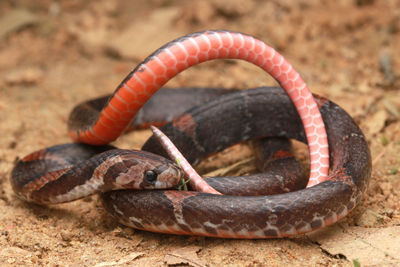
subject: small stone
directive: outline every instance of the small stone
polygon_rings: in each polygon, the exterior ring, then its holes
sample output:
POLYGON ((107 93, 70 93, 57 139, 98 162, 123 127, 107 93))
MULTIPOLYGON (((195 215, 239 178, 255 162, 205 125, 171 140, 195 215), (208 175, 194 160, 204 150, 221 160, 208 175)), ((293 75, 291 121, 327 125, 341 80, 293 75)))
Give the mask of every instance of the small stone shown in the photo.
POLYGON ((4 78, 4 80, 5 84, 10 85, 30 85, 37 84, 41 81, 43 77, 43 73, 40 69, 36 68, 29 68, 25 69, 19 69, 9 72, 4 78))
POLYGON ((381 215, 369 209, 368 209, 356 219, 356 224, 359 226, 370 227, 377 226, 383 223, 384 219, 385 218, 381 215))
POLYGON ((182 20, 186 23, 192 23, 196 25, 199 24, 207 24, 212 18, 215 14, 215 10, 211 3, 206 1, 193 1, 188 5, 187 5, 182 13, 182 20))
POLYGON ((229 4, 225 3, 227 2, 223 0, 214 0, 213 4, 214 4, 215 8, 224 16, 230 18, 238 17, 249 13, 252 11, 255 4, 253 1, 249 1, 233 0, 229 1, 229 4))
POLYGON ((70 242, 72 239, 74 235, 71 232, 67 231, 62 231, 60 234, 61 237, 63 241, 70 242))

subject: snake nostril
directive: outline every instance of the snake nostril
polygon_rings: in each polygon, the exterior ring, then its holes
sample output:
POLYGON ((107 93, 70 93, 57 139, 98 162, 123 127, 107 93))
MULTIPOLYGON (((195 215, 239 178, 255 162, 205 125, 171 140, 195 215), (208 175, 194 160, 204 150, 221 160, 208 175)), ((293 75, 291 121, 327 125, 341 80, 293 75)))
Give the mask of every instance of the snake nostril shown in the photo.
POLYGON ((158 175, 155 171, 151 170, 147 170, 146 172, 145 170, 144 177, 145 181, 149 183, 154 183, 157 179, 158 175))

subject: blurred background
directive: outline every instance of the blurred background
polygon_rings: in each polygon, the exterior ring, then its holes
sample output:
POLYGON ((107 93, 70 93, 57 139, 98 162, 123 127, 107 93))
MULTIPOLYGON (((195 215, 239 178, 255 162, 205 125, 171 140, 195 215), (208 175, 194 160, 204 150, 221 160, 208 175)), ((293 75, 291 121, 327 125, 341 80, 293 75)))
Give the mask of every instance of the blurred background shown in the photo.
MULTIPOLYGON (((400 243, 393 233, 400 233, 400 189, 400 89, 400 1, 356 0, 325 1, 321 0, 293 1, 227 0, 184 1, 180 0, 116 1, 40 0, 33 1, 15 0, 0 0, 0 7, 0 158, 0 206, 5 212, 0 217, 0 261, 9 264, 84 264, 92 266, 99 263, 125 263, 151 265, 164 263, 168 264, 254 266, 292 264, 301 266, 305 262, 314 265, 351 265, 355 262, 375 264, 393 263, 399 260, 400 248, 395 245, 400 243), (309 236, 285 240, 231 241, 199 238, 175 237, 133 231, 116 223, 104 213, 98 201, 86 200, 56 208, 33 207, 16 200, 8 183, 8 176, 16 158, 43 147, 70 141, 66 133, 66 122, 70 110, 81 101, 111 93, 127 74, 150 53, 170 40, 189 33, 209 29, 228 29, 254 35, 279 51, 298 71, 313 92, 327 97, 340 105, 350 113, 363 130, 370 145, 374 167, 370 188, 363 204, 335 230, 336 242, 309 236), (360 251, 358 242, 371 244, 360 251), (366 233, 365 229, 384 229, 366 233), (187 259, 174 262, 173 257, 187 259), (347 240, 346 246, 337 247, 347 240), (378 240, 386 240, 385 245, 378 240)), ((248 63, 235 60, 220 60, 201 64, 183 72, 169 82, 167 86, 206 86, 244 89, 259 86, 276 84, 274 80, 257 68, 248 63)), ((149 136, 149 131, 139 131, 117 140, 118 146, 139 148, 149 136)))

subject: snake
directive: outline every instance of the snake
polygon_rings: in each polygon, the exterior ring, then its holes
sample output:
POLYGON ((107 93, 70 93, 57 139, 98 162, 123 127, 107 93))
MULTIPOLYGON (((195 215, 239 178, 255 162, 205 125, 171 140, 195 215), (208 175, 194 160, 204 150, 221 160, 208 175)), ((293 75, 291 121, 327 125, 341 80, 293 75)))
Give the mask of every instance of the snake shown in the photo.
MULTIPOLYGON (((25 200, 43 204, 51 204, 80 198, 90 190, 100 192, 105 208, 123 224, 142 230, 173 234, 196 235, 227 238, 271 238, 284 237, 307 233, 335 223, 356 207, 367 187, 371 173, 371 157, 365 137, 357 125, 345 111, 331 101, 311 94, 301 78, 289 63, 273 49, 251 36, 229 31, 207 31, 192 34, 176 39, 157 50, 140 64, 126 77, 107 101, 95 101, 80 106, 80 112, 73 112, 69 121, 69 134, 76 141, 90 144, 67 144, 41 150, 33 153, 18 161, 12 172, 11 183, 16 194, 25 200), (147 141, 140 151, 117 149, 106 144, 116 139, 128 126, 139 110, 161 86, 171 78, 190 66, 215 58, 239 58, 253 63, 270 73, 278 82, 282 88, 264 87, 227 94, 185 112, 165 125, 162 130, 176 145, 193 165, 211 154, 239 142, 266 137, 293 138, 309 144, 311 168, 307 187, 290 192, 285 185, 280 193, 269 195, 253 195, 230 193, 229 189, 221 195, 192 191, 163 190, 179 182, 185 174, 175 163, 165 159, 165 154, 154 136, 147 141), (132 190, 127 188, 159 190, 132 190)), ((244 182, 237 182, 241 188, 254 183, 252 179, 248 179, 244 182)), ((279 154, 290 155, 282 159, 291 158, 290 154, 278 149, 279 154)), ((283 177, 276 173, 275 180, 281 181, 283 177)))

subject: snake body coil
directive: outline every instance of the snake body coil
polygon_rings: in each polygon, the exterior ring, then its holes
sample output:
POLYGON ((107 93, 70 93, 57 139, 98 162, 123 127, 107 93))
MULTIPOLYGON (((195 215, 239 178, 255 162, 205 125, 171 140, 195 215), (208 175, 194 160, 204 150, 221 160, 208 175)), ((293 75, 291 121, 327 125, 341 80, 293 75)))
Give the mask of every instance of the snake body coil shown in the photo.
MULTIPOLYGON (((174 41, 159 49, 138 66, 120 85, 108 101, 97 99, 77 107, 71 115, 69 123, 70 135, 76 140, 98 145, 107 143, 117 138, 155 91, 179 72, 197 63, 216 58, 240 58, 256 64, 271 74, 283 88, 260 88, 227 94, 223 91, 212 92, 201 101, 214 97, 214 93, 221 96, 186 112, 177 118, 165 117, 167 110, 158 111, 160 123, 170 122, 162 128, 192 164, 196 164, 207 156, 239 142, 270 137, 265 142, 273 145, 270 149, 262 148, 257 151, 264 156, 265 172, 243 181, 243 177, 234 178, 227 187, 225 180, 209 179, 209 183, 224 195, 215 195, 190 191, 162 190, 118 190, 127 188, 142 189, 163 189, 176 185, 183 175, 180 169, 172 162, 162 157, 166 155, 154 137, 149 139, 140 151, 119 150, 109 146, 94 147, 80 144, 68 144, 45 149, 28 155, 17 163, 10 178, 14 191, 23 199, 43 204, 64 202, 91 194, 105 192, 102 196, 106 209, 124 224, 143 230, 175 234, 199 235, 230 238, 270 238, 290 236, 309 232, 334 223, 345 216, 359 203, 362 193, 366 190, 371 172, 371 158, 364 135, 348 114, 332 102, 317 96, 313 98, 300 77, 286 61, 277 52, 258 40, 244 34, 222 31, 210 31, 189 35, 174 41), (308 184, 298 175, 301 171, 290 150, 287 139, 280 138, 293 138, 309 144, 311 167, 308 184), (290 163, 290 167, 282 170, 282 162, 290 163), (331 171, 328 177, 328 157, 331 171)), ((186 106, 187 96, 172 98, 172 106, 186 106)), ((163 106, 154 96, 143 110, 163 106)), ((142 123, 141 116, 137 116, 136 121, 142 123)))
MULTIPOLYGON (((290 236, 312 231, 334 223, 345 216, 359 203, 362 193, 366 190, 371 172, 371 160, 368 146, 365 137, 349 115, 337 105, 323 98, 316 97, 327 129, 332 168, 328 180, 312 187, 292 192, 269 196, 223 196, 193 192, 162 191, 140 192, 123 191, 109 192, 104 195, 104 204, 108 210, 124 224, 137 228, 159 232, 234 238, 265 238, 290 236), (147 211, 147 205, 152 205, 152 212, 147 211)), ((267 136, 281 136, 305 142, 305 135, 299 118, 292 103, 285 93, 280 88, 260 88, 227 95, 183 115, 161 129, 174 142, 190 162, 196 162, 210 153, 240 141, 267 136), (251 129, 246 133, 245 129, 251 129)), ((141 149, 154 152, 162 151, 158 142, 152 137, 141 149)), ((251 178, 246 184, 252 183, 251 178)))

